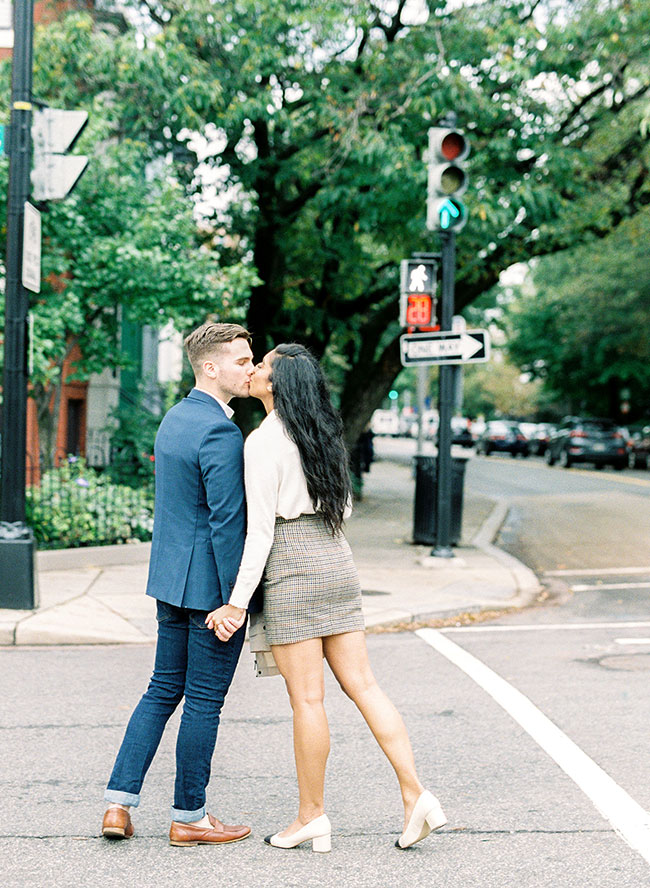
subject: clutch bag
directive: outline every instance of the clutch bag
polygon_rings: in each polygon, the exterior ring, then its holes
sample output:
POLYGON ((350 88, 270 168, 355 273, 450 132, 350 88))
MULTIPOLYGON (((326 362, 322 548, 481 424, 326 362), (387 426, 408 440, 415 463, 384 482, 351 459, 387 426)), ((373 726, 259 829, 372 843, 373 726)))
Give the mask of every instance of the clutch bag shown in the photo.
POLYGON ((266 639, 264 617, 263 613, 254 613, 250 615, 249 628, 249 639, 250 649, 254 656, 254 665, 256 676, 260 677, 271 676, 280 674, 279 670, 275 662, 271 649, 266 639))

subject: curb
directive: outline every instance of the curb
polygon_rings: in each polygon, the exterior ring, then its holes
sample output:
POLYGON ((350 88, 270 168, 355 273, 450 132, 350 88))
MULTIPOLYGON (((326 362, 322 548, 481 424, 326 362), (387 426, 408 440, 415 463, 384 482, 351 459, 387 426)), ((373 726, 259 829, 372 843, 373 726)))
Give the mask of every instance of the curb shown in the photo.
MULTIPOLYGON (((517 591, 511 600, 503 603, 502 610, 523 608, 531 605, 543 588, 536 574, 516 558, 493 544, 510 510, 510 503, 505 500, 498 500, 490 514, 469 544, 501 563, 511 574, 517 591)), ((495 610, 495 606, 487 605, 467 606, 462 612, 456 608, 420 613, 405 612, 401 618, 394 618, 384 621, 378 621, 367 626, 367 630, 374 631, 393 628, 407 624, 425 622, 432 620, 451 620, 463 614, 481 614, 495 610)))
POLYGON ((151 548, 151 542, 139 542, 116 545, 84 547, 65 549, 36 551, 37 570, 44 572, 58 570, 68 570, 80 568, 109 566, 142 563, 149 560, 151 548))
POLYGON ((542 589, 539 579, 533 571, 516 558, 493 544, 510 511, 510 504, 505 500, 498 500, 490 515, 473 539, 472 544, 497 560, 509 570, 514 580, 517 591, 512 601, 512 607, 525 607, 531 604, 542 589))
MULTIPOLYGON (((99 602, 83 594, 68 602, 54 605, 41 611, 14 612, 12 620, 7 620, 4 614, 0 615, 0 646, 111 644, 148 644, 155 640, 146 635, 127 619, 105 607, 101 624, 114 623, 108 631, 90 627, 71 627, 64 618, 64 608, 73 602, 75 608, 104 607, 99 602)), ((507 517, 510 507, 507 501, 499 499, 470 544, 498 562, 510 572, 516 592, 513 597, 503 603, 502 609, 521 608, 531 605, 542 588, 536 574, 515 557, 495 546, 493 542, 507 517)), ((138 543, 124 546, 90 547, 85 549, 55 550, 38 553, 39 570, 48 571, 143 563, 149 558, 151 543, 138 543)), ((451 620, 463 614, 479 614, 497 610, 493 604, 475 604, 466 607, 416 613, 394 609, 389 619, 381 619, 381 613, 367 619, 367 628, 370 632, 434 619, 451 620)))

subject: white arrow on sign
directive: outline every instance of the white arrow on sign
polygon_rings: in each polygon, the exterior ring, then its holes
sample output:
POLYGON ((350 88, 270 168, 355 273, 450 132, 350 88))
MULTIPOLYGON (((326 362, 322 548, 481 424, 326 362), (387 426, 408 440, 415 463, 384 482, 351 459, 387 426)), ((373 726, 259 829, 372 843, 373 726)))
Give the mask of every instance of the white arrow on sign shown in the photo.
POLYGON ((461 335, 461 358, 464 362, 469 360, 484 348, 484 341, 482 341, 478 338, 463 332, 461 335))
POLYGON ((34 146, 34 167, 32 171, 32 195, 35 200, 54 200, 63 199, 71 191, 88 164, 88 158, 84 156, 66 154, 86 125, 88 118, 87 111, 71 111, 49 108, 44 108, 34 112, 32 131, 34 146))
POLYGON ((35 149, 54 154, 63 154, 70 149, 87 124, 89 115, 85 110, 70 110, 50 108, 44 108, 35 111, 33 116, 32 135, 35 145, 35 149))
POLYGON ((449 331, 407 335, 400 337, 402 365, 419 364, 480 362, 487 361, 489 357, 489 336, 486 330, 472 330, 459 332, 449 331))
POLYGON ((58 155, 52 154, 44 157, 38 167, 32 171, 32 195, 35 200, 59 200, 65 198, 70 192, 84 171, 89 161, 88 156, 74 155, 58 155))

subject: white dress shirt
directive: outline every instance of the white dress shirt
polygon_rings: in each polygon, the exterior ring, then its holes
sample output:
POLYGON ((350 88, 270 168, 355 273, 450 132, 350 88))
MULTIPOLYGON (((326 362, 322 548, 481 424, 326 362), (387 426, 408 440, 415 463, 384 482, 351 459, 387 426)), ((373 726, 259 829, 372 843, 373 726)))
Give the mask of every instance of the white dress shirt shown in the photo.
POLYGON ((212 393, 205 390, 199 388, 195 386, 196 390, 209 395, 221 406, 225 413, 227 418, 231 419, 234 414, 234 410, 217 396, 212 393))
POLYGON ((315 510, 308 491, 297 446, 288 436, 275 411, 271 411, 258 428, 249 435, 244 446, 244 464, 248 522, 246 540, 237 579, 228 603, 241 608, 247 608, 250 599, 260 581, 273 541, 276 516, 291 520, 303 514, 314 514, 315 510))

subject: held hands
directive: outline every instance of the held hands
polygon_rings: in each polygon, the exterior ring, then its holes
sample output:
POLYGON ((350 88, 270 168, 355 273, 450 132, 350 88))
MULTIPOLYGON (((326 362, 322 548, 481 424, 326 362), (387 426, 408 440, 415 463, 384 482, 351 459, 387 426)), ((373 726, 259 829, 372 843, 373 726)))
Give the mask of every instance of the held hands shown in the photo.
POLYGON ((223 642, 228 641, 233 634, 244 624, 246 617, 246 610, 229 604, 227 604, 218 608, 207 615, 205 622, 209 629, 215 632, 216 637, 223 642))

